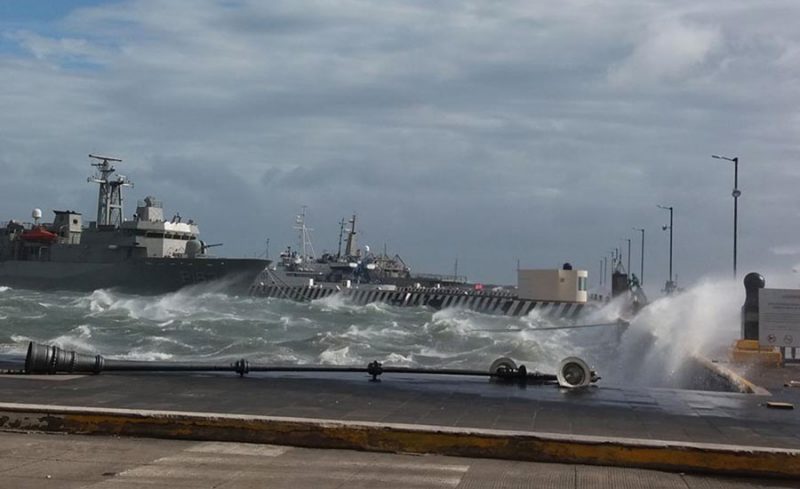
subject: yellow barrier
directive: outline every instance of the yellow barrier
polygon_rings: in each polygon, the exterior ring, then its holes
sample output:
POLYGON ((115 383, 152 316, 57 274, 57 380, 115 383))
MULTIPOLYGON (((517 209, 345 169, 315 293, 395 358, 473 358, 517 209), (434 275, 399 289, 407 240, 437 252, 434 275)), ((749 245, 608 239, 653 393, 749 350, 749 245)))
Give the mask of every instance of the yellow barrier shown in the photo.
POLYGON ((800 478, 800 450, 603 437, 550 434, 528 432, 453 428, 419 425, 329 421, 324 420, 224 414, 84 408, 14 404, 0 404, 0 429, 148 437, 277 444, 302 447, 351 449, 384 452, 431 453, 444 455, 562 463, 586 464, 763 477, 800 478))

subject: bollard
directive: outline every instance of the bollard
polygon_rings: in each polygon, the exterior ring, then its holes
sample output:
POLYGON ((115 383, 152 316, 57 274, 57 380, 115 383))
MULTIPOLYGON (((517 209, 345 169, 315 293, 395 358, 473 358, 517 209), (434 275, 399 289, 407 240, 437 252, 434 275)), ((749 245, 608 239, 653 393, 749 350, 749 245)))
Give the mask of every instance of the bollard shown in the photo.
POLYGON ((746 298, 741 310, 742 332, 742 339, 759 341, 759 289, 765 288, 765 280, 763 276, 758 273, 752 272, 745 276, 743 281, 746 292, 746 298))

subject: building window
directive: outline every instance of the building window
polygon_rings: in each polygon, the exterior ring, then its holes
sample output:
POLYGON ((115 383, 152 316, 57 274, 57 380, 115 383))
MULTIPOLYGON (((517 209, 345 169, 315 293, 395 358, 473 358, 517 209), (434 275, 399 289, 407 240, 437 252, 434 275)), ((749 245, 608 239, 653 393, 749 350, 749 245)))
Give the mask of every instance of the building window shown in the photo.
POLYGON ((578 291, 586 291, 587 289, 587 277, 578 277, 578 291))

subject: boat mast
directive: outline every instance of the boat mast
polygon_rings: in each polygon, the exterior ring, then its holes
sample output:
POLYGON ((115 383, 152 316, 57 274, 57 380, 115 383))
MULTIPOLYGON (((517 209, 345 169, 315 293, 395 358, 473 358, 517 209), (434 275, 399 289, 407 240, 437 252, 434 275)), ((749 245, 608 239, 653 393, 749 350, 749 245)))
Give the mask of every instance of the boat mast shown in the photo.
POLYGON ((341 257, 342 243, 343 238, 344 230, 346 222, 344 218, 343 217, 340 221, 340 231, 338 245, 337 257, 336 258, 338 261, 341 257))
POLYGON ((298 239, 301 252, 301 258, 304 260, 308 258, 313 258, 315 255, 310 237, 310 232, 314 229, 306 227, 305 222, 306 206, 302 206, 301 214, 297 216, 295 229, 299 231, 298 239))
POLYGON ((111 176, 117 170, 112 166, 111 162, 121 162, 122 160, 118 158, 89 154, 88 157, 98 160, 98 163, 91 163, 91 165, 97 168, 97 173, 93 176, 87 178, 87 182, 99 184, 97 219, 97 226, 106 226, 111 225, 119 227, 122 223, 124 218, 123 202, 121 189, 124 187, 133 187, 133 183, 128 178, 123 175, 117 175, 116 179, 112 180, 111 176))
POLYGON ((357 246, 356 237, 357 235, 355 226, 356 222, 356 216, 357 215, 353 214, 352 219, 349 221, 350 225, 345 252, 346 257, 351 257, 356 255, 356 250, 357 246))

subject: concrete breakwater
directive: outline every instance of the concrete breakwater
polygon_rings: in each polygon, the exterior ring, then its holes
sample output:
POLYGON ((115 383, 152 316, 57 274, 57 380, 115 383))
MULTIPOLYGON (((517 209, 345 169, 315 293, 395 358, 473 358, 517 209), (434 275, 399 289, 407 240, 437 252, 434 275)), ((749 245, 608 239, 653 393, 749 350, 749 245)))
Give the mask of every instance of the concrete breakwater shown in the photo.
POLYGON ((551 302, 522 299, 505 292, 434 288, 409 288, 383 289, 379 287, 360 288, 356 287, 324 286, 310 286, 256 285, 251 288, 251 295, 261 297, 282 298, 300 301, 311 301, 339 294, 355 305, 364 305, 369 303, 380 302, 396 306, 427 306, 435 309, 458 308, 468 309, 483 313, 510 316, 524 316, 536 310, 544 317, 576 318, 586 306, 582 303, 564 302, 551 302))

